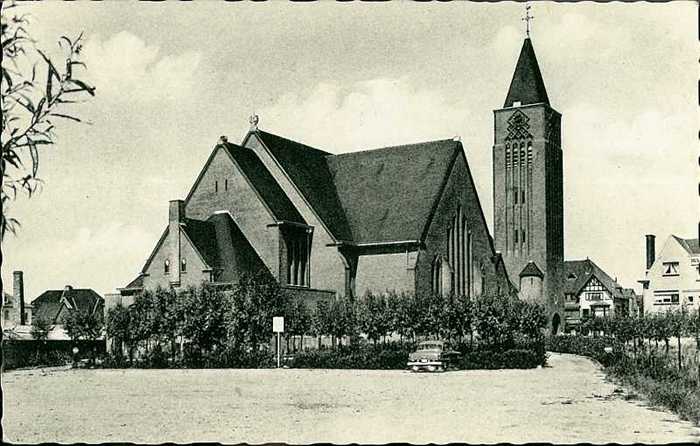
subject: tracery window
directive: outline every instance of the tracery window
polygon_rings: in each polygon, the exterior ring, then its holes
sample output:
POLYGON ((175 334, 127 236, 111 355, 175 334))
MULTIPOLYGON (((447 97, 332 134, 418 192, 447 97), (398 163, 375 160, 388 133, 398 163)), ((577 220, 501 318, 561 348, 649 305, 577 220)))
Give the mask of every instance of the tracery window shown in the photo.
POLYGON ((473 259, 472 248, 472 235, 469 229, 467 221, 461 208, 459 208, 452 219, 448 232, 448 261, 451 268, 451 291, 458 295, 462 295, 471 296, 473 279, 472 268, 473 259))

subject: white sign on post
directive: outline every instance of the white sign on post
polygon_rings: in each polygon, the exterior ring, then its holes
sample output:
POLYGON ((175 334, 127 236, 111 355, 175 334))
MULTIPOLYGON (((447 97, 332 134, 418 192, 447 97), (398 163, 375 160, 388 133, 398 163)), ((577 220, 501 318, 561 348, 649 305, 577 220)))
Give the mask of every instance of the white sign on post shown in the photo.
POLYGON ((280 368, 281 362, 281 344, 280 333, 284 333, 284 317, 273 317, 273 332, 277 334, 277 343, 276 347, 277 353, 277 368, 280 368))
POLYGON ((284 317, 273 317, 273 332, 278 333, 283 333, 284 331, 284 317))

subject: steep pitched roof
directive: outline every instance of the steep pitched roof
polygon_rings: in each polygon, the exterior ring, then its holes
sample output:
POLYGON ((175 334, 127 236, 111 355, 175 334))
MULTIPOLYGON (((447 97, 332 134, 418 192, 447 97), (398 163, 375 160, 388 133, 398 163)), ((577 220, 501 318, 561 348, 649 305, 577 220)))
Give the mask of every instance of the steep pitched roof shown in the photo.
POLYGON ((532 44, 529 38, 526 38, 523 44, 505 102, 503 107, 512 107, 517 100, 523 105, 539 103, 544 103, 549 105, 549 101, 542 76, 539 67, 532 44))
POLYGON ((355 243, 420 240, 450 169, 462 149, 461 142, 449 139, 337 155, 327 158, 336 191, 345 213, 355 243))
POLYGON ((290 221, 305 224, 304 219, 278 184, 264 165, 253 151, 249 149, 229 143, 225 143, 224 146, 230 155, 240 167, 253 186, 278 220, 290 221))
POLYGON ((584 288, 591 278, 595 276, 613 297, 619 297, 622 293, 617 289, 621 286, 589 258, 585 260, 564 261, 564 293, 576 295, 584 288))
POLYGON ((212 268, 218 266, 219 260, 216 232, 213 224, 207 221, 185 218, 184 222, 180 226, 194 246, 197 251, 202 257, 206 264, 212 268))
POLYGON ((309 203, 337 240, 351 240, 352 235, 340 203, 329 167, 326 160, 332 154, 314 148, 258 129, 256 133, 309 203))
POLYGON ((144 276, 142 272, 139 275, 123 288, 124 289, 136 289, 143 288, 143 280, 144 276))
POLYGON ((687 251, 692 255, 696 255, 700 254, 700 239, 685 239, 672 235, 673 238, 687 251))
POLYGON ((542 278, 544 277, 544 275, 540 268, 536 264, 535 262, 531 261, 522 269, 519 275, 521 277, 525 277, 534 276, 542 278))
POLYGON ((33 301, 34 311, 34 317, 44 319, 52 323, 56 323, 64 303, 72 309, 77 309, 91 314, 95 312, 101 313, 101 309, 104 304, 104 299, 92 289, 79 289, 72 288, 63 290, 48 290, 43 293, 33 301))

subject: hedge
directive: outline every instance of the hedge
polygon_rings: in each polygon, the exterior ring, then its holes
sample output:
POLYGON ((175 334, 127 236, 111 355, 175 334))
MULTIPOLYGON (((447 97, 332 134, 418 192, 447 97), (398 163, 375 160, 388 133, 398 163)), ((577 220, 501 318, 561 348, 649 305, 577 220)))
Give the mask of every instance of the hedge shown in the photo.
POLYGON ((26 340, 2 340, 2 365, 4 370, 10 370, 19 368, 43 366, 57 366, 69 364, 73 361, 72 347, 79 347, 77 360, 105 355, 105 341, 88 341, 52 340, 48 341, 26 340))

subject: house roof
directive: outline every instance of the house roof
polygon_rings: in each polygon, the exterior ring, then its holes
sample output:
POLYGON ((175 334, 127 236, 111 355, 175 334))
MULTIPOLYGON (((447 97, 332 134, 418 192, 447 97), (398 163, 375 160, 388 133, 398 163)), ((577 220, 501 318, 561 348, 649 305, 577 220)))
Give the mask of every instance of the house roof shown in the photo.
POLYGON ((521 277, 536 276, 542 278, 544 277, 544 275, 540 268, 536 264, 535 262, 531 261, 522 269, 519 275, 521 277))
POLYGON ((71 288, 62 290, 48 290, 43 293, 32 302, 34 309, 34 317, 45 319, 55 324, 64 302, 73 309, 78 309, 91 314, 96 311, 99 311, 100 305, 104 305, 104 299, 92 289, 82 289, 71 288))
POLYGON ((143 288, 143 280, 144 276, 142 272, 139 275, 123 288, 124 289, 136 289, 143 288))
POLYGON ((523 105, 542 103, 549 105, 549 100, 544 83, 530 38, 526 38, 523 43, 506 99, 503 107, 514 107, 514 103, 518 101, 523 105))
POLYGON ((230 143, 225 143, 224 146, 230 155, 243 171, 244 175, 249 179, 255 189, 274 215, 277 220, 295 222, 305 224, 304 219, 265 166, 251 149, 246 148, 230 143))
POLYGON ((337 240, 351 240, 352 234, 341 205, 327 160, 332 154, 261 130, 257 130, 257 134, 268 149, 315 211, 337 240))
POLYGON ((208 266, 213 268, 219 265, 219 259, 217 241, 215 228, 213 224, 208 221, 203 221, 189 218, 185 218, 181 226, 181 228, 192 243, 197 251, 208 266))
POLYGON ((356 243, 420 240, 444 185, 448 172, 462 149, 461 142, 449 139, 349 153, 328 157, 328 162, 340 200, 352 233, 352 240, 356 243))
POLYGON ((672 235, 673 238, 687 251, 692 255, 696 255, 700 254, 700 239, 685 239, 672 235))
POLYGON ((621 293, 619 284, 589 258, 584 260, 564 261, 564 293, 577 295, 584 288, 591 278, 595 276, 613 297, 620 297, 621 293))

